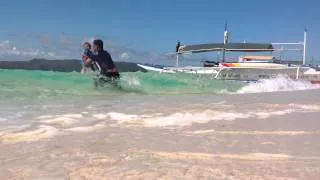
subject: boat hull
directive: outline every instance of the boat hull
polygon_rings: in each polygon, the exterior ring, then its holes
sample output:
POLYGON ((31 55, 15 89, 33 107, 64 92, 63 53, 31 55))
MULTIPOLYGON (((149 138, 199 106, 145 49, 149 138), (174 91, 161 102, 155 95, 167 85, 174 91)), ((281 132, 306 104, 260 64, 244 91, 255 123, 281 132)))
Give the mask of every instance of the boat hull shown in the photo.
POLYGON ((136 64, 140 67, 148 71, 152 72, 169 73, 179 73, 196 74, 213 74, 217 73, 220 68, 216 67, 184 67, 180 68, 170 67, 165 67, 161 68, 149 66, 138 64, 136 64))
MULTIPOLYGON (((160 68, 138 64, 138 66, 148 71, 163 73, 173 73, 171 74, 178 73, 194 74, 203 75, 210 75, 216 79, 225 80, 253 81, 256 81, 262 79, 266 79, 273 78, 279 75, 284 75, 289 77, 293 79, 299 79, 306 80, 312 83, 316 84, 320 84, 320 71, 316 71, 315 69, 308 67, 290 67, 286 65, 272 63, 267 65, 266 63, 242 63, 250 65, 245 66, 240 63, 232 63, 233 64, 232 66, 210 67, 183 67, 179 68, 171 67, 166 67, 160 68)), ((227 64, 230 65, 231 63, 227 64)))

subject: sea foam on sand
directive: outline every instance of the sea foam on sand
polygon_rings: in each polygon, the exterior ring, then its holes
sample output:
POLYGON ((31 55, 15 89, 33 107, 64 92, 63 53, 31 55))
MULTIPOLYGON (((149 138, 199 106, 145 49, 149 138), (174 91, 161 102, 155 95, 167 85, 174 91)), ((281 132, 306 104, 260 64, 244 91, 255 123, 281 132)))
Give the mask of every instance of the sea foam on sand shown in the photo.
POLYGON ((1 141, 5 143, 20 142, 25 141, 23 142, 30 141, 37 141, 43 139, 50 138, 54 136, 58 133, 58 130, 55 128, 51 126, 40 125, 37 129, 23 131, 17 132, 12 132, 7 134, 0 137, 1 141))
POLYGON ((120 123, 136 125, 138 124, 149 127, 158 127, 181 126, 189 126, 195 123, 207 123, 210 121, 219 121, 223 120, 226 121, 230 121, 238 119, 250 118, 263 119, 267 118, 271 116, 280 116, 292 113, 299 112, 319 112, 320 108, 318 105, 288 104, 290 105, 285 106, 280 109, 262 110, 252 110, 248 111, 236 112, 240 110, 226 111, 217 111, 208 109, 201 111, 190 111, 174 113, 167 115, 140 115, 111 112, 106 115, 111 119, 120 123))
POLYGON ((103 124, 94 124, 96 125, 88 126, 84 126, 76 127, 65 129, 65 131, 74 132, 92 132, 96 130, 104 128, 106 126, 103 124))
POLYGON ((36 119, 42 120, 40 122, 47 124, 52 124, 64 126, 68 126, 77 123, 82 117, 83 119, 83 115, 81 114, 63 114, 59 115, 54 115, 56 116, 50 115, 46 115, 40 116, 36 119))

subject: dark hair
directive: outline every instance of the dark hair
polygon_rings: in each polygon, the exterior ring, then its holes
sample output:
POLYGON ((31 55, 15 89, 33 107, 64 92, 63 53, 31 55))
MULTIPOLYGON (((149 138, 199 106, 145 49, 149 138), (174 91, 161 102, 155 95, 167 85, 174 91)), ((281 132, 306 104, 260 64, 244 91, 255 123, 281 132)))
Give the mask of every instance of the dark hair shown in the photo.
POLYGON ((93 41, 93 44, 97 46, 98 48, 98 49, 102 50, 103 48, 103 41, 99 39, 97 39, 93 41))
POLYGON ((85 46, 85 44, 89 46, 90 50, 91 48, 91 44, 89 42, 85 42, 84 44, 85 46))

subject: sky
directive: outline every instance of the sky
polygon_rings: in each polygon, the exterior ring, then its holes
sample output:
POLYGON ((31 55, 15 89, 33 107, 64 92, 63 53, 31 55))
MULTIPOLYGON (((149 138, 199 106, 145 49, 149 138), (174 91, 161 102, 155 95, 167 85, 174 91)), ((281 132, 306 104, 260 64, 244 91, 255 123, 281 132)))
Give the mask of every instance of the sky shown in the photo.
POLYGON ((177 40, 185 44, 219 42, 223 42, 224 21, 228 22, 231 42, 295 42, 302 41, 304 28, 308 28, 308 61, 312 56, 316 60, 320 60, 320 3, 316 0, 263 0, 230 0, 226 1, 216 0, 131 0, 85 0, 57 0, 53 1, 35 0, 16 0, 6 1, 2 0, 0 8, 1 15, 0 20, 0 60, 25 60, 42 57, 50 59, 65 58, 80 58, 81 52, 81 42, 90 41, 95 38, 100 38, 104 40, 106 48, 116 60, 165 64, 173 59, 163 54, 174 51, 177 40))

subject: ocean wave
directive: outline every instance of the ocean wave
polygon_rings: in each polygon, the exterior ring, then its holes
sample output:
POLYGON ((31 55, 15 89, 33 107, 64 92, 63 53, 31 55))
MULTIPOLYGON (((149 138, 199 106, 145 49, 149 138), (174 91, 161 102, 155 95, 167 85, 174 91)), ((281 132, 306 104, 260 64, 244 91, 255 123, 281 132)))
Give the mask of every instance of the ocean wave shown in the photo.
POLYGON ((0 82, 1 86, 0 91, 0 100, 3 102, 9 102, 13 100, 16 102, 29 102, 31 98, 34 101, 51 101, 64 99, 67 100, 78 98, 84 98, 88 99, 97 98, 101 99, 101 97, 106 98, 117 96, 121 96, 125 93, 129 94, 150 95, 169 95, 192 94, 196 95, 201 94, 229 94, 236 93, 240 94, 251 93, 267 92, 288 91, 303 90, 319 88, 319 86, 305 81, 301 81, 293 80, 283 76, 279 76, 273 79, 266 79, 253 83, 225 80, 216 80, 209 76, 199 76, 188 74, 171 74, 149 73, 135 72, 125 73, 121 73, 121 78, 118 84, 122 87, 121 90, 109 87, 99 88, 94 88, 92 76, 78 73, 44 72, 34 71, 8 71, 0 71, 0 82))
POLYGON ((235 81, 228 81, 216 80, 211 77, 213 76, 198 76, 187 74, 169 74, 151 73, 147 73, 138 72, 134 73, 127 73, 123 75, 120 84, 123 88, 130 92, 141 92, 145 94, 160 94, 164 95, 175 94, 173 95, 182 94, 219 94, 225 92, 233 92, 243 86, 244 83, 235 81))
POLYGON ((299 80, 295 80, 282 75, 280 75, 275 78, 271 79, 266 79, 258 80, 260 81, 254 83, 250 83, 236 91, 236 93, 242 94, 247 93, 254 93, 269 92, 288 91, 307 90, 320 88, 320 86, 307 81, 299 80))

